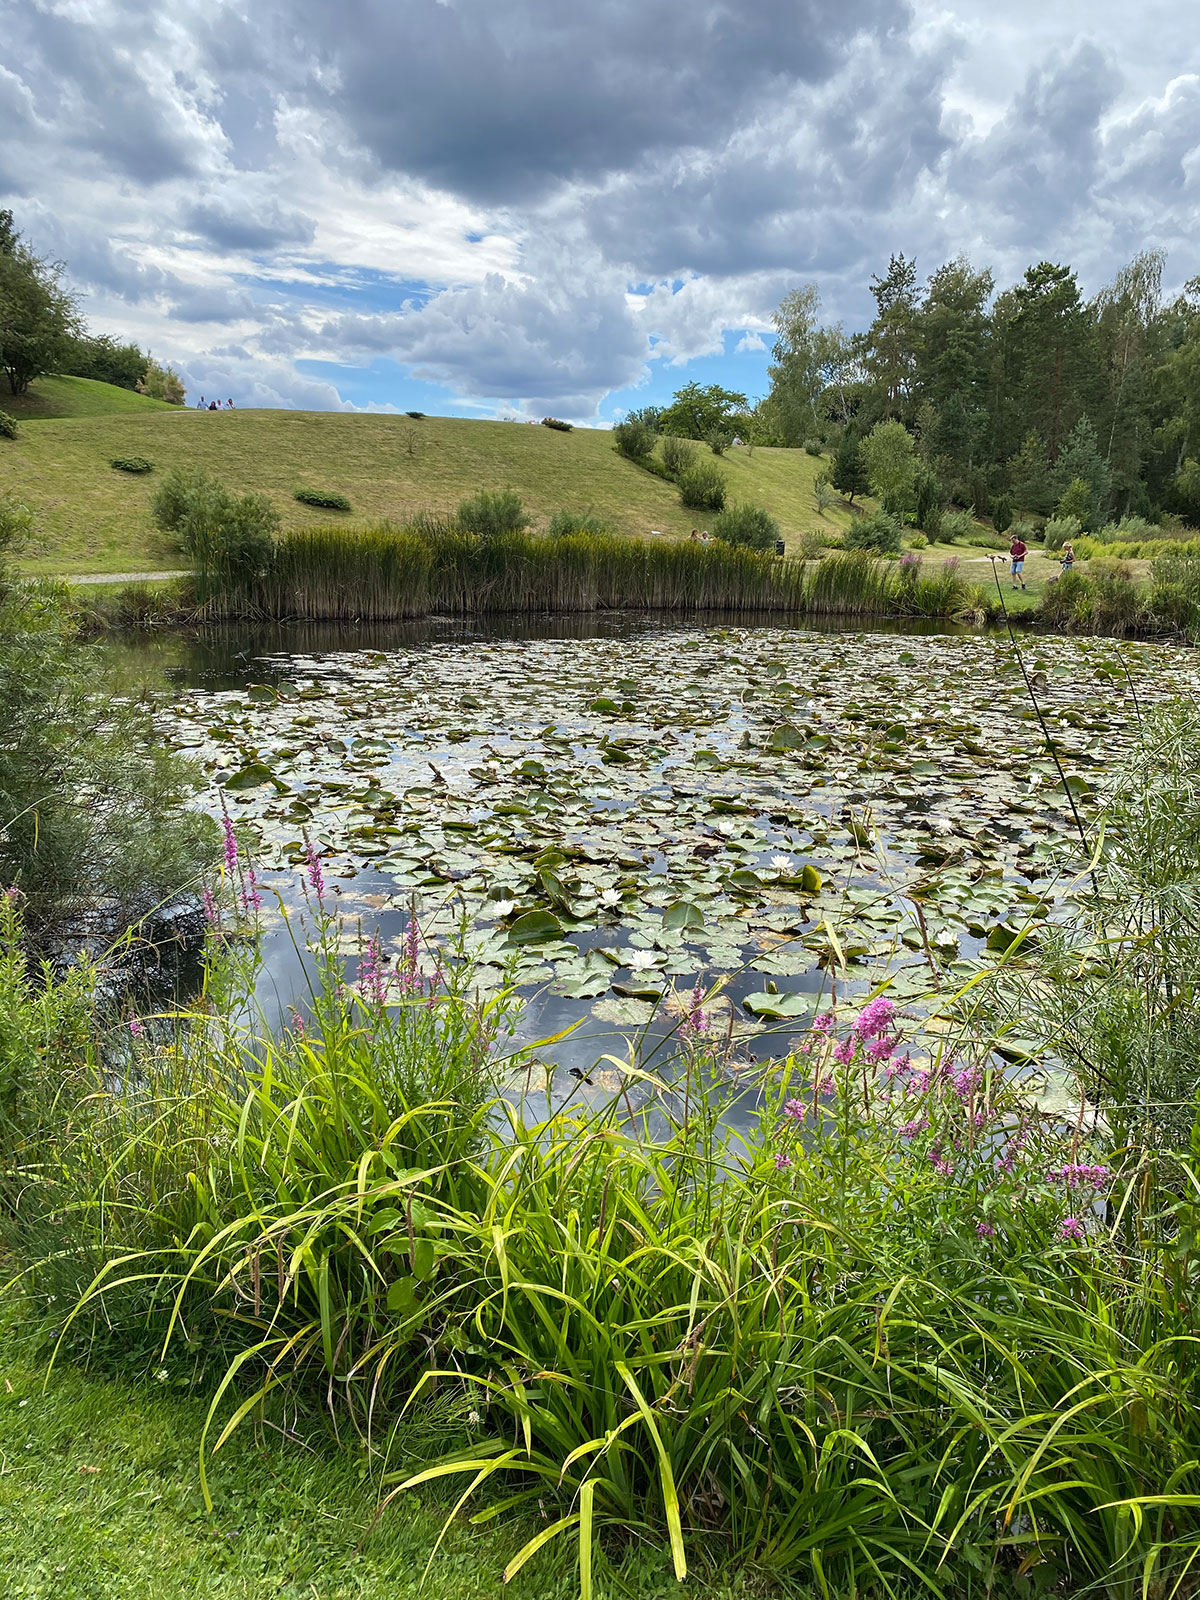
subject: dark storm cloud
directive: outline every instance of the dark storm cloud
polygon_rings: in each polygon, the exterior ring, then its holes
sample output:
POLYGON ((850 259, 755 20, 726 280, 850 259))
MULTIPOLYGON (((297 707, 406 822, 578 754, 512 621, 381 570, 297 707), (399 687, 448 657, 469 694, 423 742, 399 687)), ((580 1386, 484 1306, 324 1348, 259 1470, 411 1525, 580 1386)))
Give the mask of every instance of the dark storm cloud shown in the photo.
POLYGON ((499 7, 490 0, 350 0, 335 9, 318 0, 301 0, 297 11, 324 70, 329 101, 384 167, 410 173, 474 199, 496 203, 529 202, 568 180, 593 181, 628 168, 649 155, 687 147, 718 148, 758 102, 800 83, 821 84, 837 71, 860 30, 880 36, 907 29, 911 15, 905 0, 760 0, 753 7, 717 0, 688 7, 671 0, 599 0, 587 5, 563 5, 560 0, 516 0, 499 7))
POLYGON ((222 250, 264 252, 287 245, 309 244, 315 236, 316 228, 312 220, 273 201, 262 202, 249 195, 204 201, 191 207, 182 216, 183 225, 222 250))

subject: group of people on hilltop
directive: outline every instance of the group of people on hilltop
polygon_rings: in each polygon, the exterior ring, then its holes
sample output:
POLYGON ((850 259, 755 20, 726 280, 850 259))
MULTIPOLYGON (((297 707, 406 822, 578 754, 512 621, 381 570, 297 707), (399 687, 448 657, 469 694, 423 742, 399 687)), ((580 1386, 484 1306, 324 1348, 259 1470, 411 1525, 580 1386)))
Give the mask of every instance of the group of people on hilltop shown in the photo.
POLYGON ((215 411, 235 409, 233 399, 229 398, 222 404, 218 399, 206 402, 206 398, 202 395, 197 403, 196 409, 215 411))

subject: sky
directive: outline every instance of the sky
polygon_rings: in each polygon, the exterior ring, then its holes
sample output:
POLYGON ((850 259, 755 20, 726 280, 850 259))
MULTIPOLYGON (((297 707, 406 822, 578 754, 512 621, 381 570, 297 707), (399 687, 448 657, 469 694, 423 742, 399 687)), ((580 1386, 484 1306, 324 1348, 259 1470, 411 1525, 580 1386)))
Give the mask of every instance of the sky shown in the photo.
POLYGON ((92 330, 134 339, 181 372, 191 395, 233 397, 238 405, 566 419, 601 426, 696 379, 759 396, 767 391, 773 310, 792 287, 816 283, 825 320, 862 328, 873 310, 868 283, 896 251, 915 258, 921 277, 962 252, 1006 286, 1041 258, 1070 262, 1091 294, 1141 249, 1165 248, 1169 288, 1200 273, 1200 32, 1189 0, 753 0, 261 0, 0 0, 0 201, 38 252, 64 260, 92 330))

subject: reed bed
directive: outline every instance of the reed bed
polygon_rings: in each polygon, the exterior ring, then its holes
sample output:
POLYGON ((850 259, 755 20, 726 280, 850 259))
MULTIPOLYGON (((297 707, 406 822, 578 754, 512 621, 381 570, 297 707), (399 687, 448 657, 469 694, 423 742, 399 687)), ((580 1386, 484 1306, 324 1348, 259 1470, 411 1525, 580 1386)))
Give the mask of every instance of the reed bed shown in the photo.
POLYGON ((583 534, 551 539, 522 531, 481 539, 445 523, 432 522, 408 528, 382 526, 361 531, 335 526, 289 532, 278 542, 270 571, 249 597, 232 594, 216 597, 210 610, 248 609, 264 615, 364 621, 398 620, 437 613, 451 615, 534 612, 584 613, 613 608, 700 612, 854 615, 953 615, 966 604, 967 587, 957 582, 904 582, 896 565, 856 553, 833 553, 820 563, 786 560, 722 543, 583 534))

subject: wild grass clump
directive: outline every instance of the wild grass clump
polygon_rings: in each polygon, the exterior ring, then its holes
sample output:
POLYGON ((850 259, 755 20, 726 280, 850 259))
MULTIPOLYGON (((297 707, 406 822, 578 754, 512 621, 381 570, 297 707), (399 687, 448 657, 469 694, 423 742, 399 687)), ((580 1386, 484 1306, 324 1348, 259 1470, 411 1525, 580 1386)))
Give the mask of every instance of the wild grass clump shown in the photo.
POLYGON ((18 438, 20 430, 17 419, 7 412, 0 410, 0 438, 14 440, 18 438))
POLYGON ((112 458, 110 464, 113 469, 135 475, 142 475, 153 471, 153 463, 143 457, 134 455, 112 458))
POLYGON ((520 497, 512 488, 496 491, 481 490, 474 496, 462 500, 458 506, 457 521, 462 529, 482 540, 490 540, 519 532, 528 526, 530 519, 524 511, 520 497))
POLYGON ((591 511, 579 512, 559 510, 552 515, 547 530, 548 536, 552 538, 560 538, 578 534, 593 536, 612 533, 611 529, 597 513, 591 511))
MULTIPOLYGON (((757 1116, 736 1125, 699 1086, 723 1081, 723 1053, 695 999, 677 1028, 677 1078, 647 1081, 641 1062, 614 1063, 624 1086, 608 1105, 531 1118, 518 1095, 499 1096, 512 1002, 478 1003, 460 945, 438 963, 413 922, 396 971, 370 936, 347 971, 337 951, 347 932, 324 910, 319 870, 313 875, 315 998, 302 1026, 246 1025, 245 972, 213 975, 219 1008, 130 1042, 123 1072, 102 1072, 84 1048, 53 1070, 63 1114, 33 1119, 11 1170, 5 1241, 69 1350, 120 1349, 124 1364, 204 1373, 212 1399, 200 1473, 231 1430, 260 1415, 302 1433, 320 1407, 368 1448, 390 1516, 403 1492, 446 1477, 461 1511, 531 1510, 541 1521, 533 1540, 494 1559, 510 1576, 551 1539, 577 1549, 582 1596, 607 1546, 635 1536, 668 1550, 681 1580, 704 1543, 830 1594, 903 1591, 916 1572, 934 1600, 1012 1585, 1022 1568, 1044 1570, 1044 1592, 1177 1593, 1200 1540, 1200 1367, 1189 1243, 1200 1217, 1200 1146, 1123 1148, 1038 1112, 986 1040, 964 1030, 916 1056, 887 997, 815 1018, 805 1052, 764 1075, 757 1116)), ((38 1025, 32 996, 0 974, 0 1037, 27 1037, 38 1025)))
POLYGON ((878 561, 868 551, 847 550, 828 554, 814 567, 806 595, 806 610, 818 615, 890 615, 895 604, 896 574, 888 564, 878 561))
POLYGON ((338 510, 348 512, 352 509, 350 500, 343 494, 337 491, 323 490, 307 487, 301 487, 294 491, 294 500, 316 508, 338 510))
POLYGON ((277 543, 269 574, 261 581, 253 597, 255 608, 273 616, 319 617, 334 620, 381 621, 428 615, 433 606, 434 593, 430 581, 434 563, 430 542, 419 533, 386 527, 356 531, 334 525, 287 532, 277 543))

